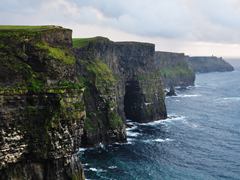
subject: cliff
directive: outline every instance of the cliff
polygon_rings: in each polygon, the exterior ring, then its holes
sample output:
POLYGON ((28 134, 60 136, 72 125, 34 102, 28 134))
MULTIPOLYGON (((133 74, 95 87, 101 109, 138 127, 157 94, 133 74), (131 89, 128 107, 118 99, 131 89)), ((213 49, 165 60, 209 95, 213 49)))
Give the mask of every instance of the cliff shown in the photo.
POLYGON ((155 64, 156 66, 159 70, 160 76, 161 76, 165 86, 166 87, 176 86, 185 87, 194 85, 195 78, 195 74, 189 66, 188 63, 188 56, 186 56, 182 53, 178 53, 164 52, 157 51, 156 53, 155 51, 155 64))
POLYGON ((88 39, 76 39, 72 42, 72 31, 58 26, 0 26, 0 120, 0 179, 84 179, 84 175, 80 160, 76 153, 80 147, 93 146, 101 143, 106 144, 126 141, 125 119, 128 118, 140 122, 146 122, 166 118, 167 114, 164 99, 163 85, 159 76, 159 72, 155 65, 154 44, 131 42, 113 42, 105 38, 100 37, 88 39))
POLYGON ((213 56, 209 57, 190 57, 188 61, 188 62, 190 66, 195 72, 200 73, 214 72, 218 72, 233 71, 234 69, 232 65, 231 65, 222 58, 214 57, 216 56, 213 56))
POLYGON ((37 26, 33 27, 25 26, 21 27, 17 26, 0 26, 0 65, 1 69, 0 74, 0 127, 0 179, 84 179, 83 171, 80 163, 74 154, 80 146, 83 132, 83 126, 85 118, 85 106, 83 98, 84 86, 80 79, 76 75, 76 60, 71 49, 72 43, 71 37, 72 31, 64 28, 53 26, 37 26))
POLYGON ((115 79, 115 83, 112 87, 111 92, 115 94, 114 98, 117 104, 116 109, 122 120, 126 118, 139 122, 146 122, 166 118, 166 109, 164 101, 164 96, 162 83, 154 63, 154 44, 131 42, 112 42, 106 38, 96 37, 97 38, 85 39, 75 39, 74 41, 75 51, 78 56, 78 63, 81 68, 82 60, 87 60, 89 64, 97 62, 106 64, 111 71, 113 76, 115 79))

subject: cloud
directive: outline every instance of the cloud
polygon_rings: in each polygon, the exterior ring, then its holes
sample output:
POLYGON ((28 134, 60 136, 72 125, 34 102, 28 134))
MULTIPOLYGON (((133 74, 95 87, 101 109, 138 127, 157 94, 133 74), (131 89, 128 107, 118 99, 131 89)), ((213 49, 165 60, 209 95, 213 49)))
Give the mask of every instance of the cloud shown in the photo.
POLYGON ((117 39, 121 39, 116 34, 120 34, 124 37, 131 37, 134 39, 152 40, 154 42, 161 40, 166 43, 176 41, 180 47, 181 42, 195 43, 226 44, 239 44, 240 40, 240 0, 140 0, 50 0, 40 0, 36 1, 28 0, 1 0, 0 13, 0 24, 56 24, 69 27, 74 29, 74 34, 82 35, 79 32, 83 34, 93 34, 111 36, 117 39), (85 30, 90 29, 89 32, 82 32, 81 27, 85 30))

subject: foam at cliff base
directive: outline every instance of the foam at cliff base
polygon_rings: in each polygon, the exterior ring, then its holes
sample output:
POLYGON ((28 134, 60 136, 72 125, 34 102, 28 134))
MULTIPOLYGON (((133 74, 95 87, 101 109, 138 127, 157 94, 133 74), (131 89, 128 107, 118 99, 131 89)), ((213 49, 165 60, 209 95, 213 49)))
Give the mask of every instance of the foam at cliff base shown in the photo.
POLYGON ((106 172, 106 170, 94 168, 89 168, 90 171, 97 172, 106 172))
POLYGON ((142 123, 138 125, 149 126, 153 126, 166 123, 167 122, 177 121, 186 120, 186 117, 184 116, 180 116, 173 115, 169 116, 167 119, 161 120, 159 120, 147 123, 142 123))

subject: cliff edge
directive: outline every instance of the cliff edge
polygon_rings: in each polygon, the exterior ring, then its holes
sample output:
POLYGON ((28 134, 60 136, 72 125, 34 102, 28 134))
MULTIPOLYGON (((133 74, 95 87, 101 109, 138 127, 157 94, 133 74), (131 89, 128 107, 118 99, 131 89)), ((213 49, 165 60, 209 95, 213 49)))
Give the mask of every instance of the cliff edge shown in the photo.
POLYGON ((214 56, 211 56, 207 57, 190 57, 188 61, 188 62, 190 66, 195 72, 200 73, 214 72, 218 72, 233 71, 234 69, 232 65, 231 65, 222 58, 219 58, 214 56))

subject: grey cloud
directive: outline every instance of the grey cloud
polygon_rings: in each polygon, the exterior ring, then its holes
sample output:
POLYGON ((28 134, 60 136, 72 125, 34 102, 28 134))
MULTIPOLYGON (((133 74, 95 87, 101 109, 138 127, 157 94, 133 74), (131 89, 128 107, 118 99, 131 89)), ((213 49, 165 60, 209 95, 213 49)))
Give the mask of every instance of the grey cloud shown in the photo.
POLYGON ((97 25, 103 27, 108 27, 117 29, 129 33, 147 37, 173 38, 181 40, 213 42, 230 43, 238 43, 240 40, 240 4, 238 0, 146 0, 142 1, 138 0, 45 0, 33 1, 27 0, 23 1, 11 0, 2 0, 3 6, 0 7, 0 23, 15 23, 15 21, 21 22, 21 18, 24 18, 24 22, 31 24, 36 22, 43 23, 56 22, 62 24, 73 22, 77 24, 82 24, 97 25))

